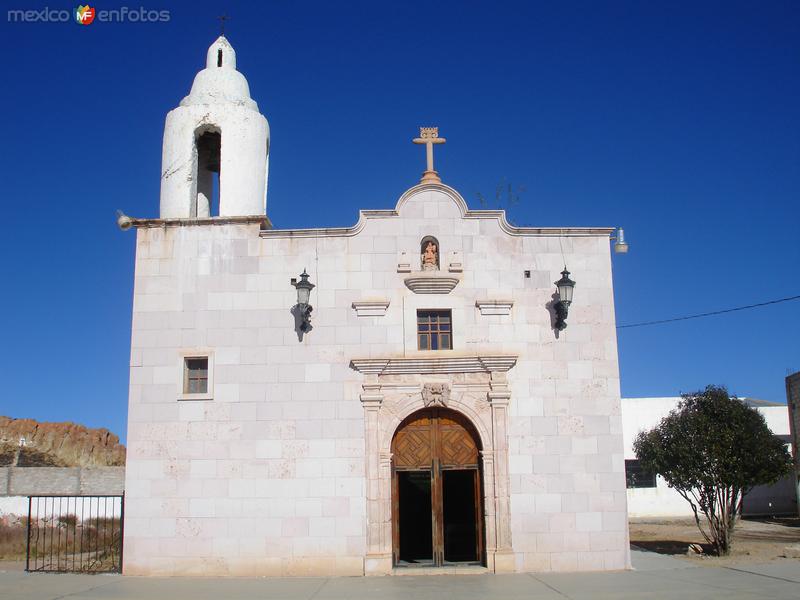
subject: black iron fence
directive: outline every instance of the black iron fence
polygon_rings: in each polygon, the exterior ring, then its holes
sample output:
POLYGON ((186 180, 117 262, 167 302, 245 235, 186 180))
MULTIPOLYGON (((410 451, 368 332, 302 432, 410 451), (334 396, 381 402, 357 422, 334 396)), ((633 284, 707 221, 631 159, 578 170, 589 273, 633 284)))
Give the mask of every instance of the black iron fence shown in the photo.
POLYGON ((83 573, 120 572, 122 566, 124 502, 124 496, 30 496, 29 501, 28 517, 26 571, 45 572, 79 572, 83 573))

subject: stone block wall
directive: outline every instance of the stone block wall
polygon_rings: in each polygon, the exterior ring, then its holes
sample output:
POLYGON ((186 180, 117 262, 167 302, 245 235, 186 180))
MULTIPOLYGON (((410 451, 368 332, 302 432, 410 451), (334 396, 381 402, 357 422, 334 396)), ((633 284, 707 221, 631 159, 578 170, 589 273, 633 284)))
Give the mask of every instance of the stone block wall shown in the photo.
POLYGON ((460 195, 443 185, 427 185, 409 189, 393 210, 363 212, 356 227, 336 230, 260 231, 258 223, 154 224, 138 229, 132 342, 126 487, 125 570, 128 574, 349 575, 391 571, 391 537, 385 507, 390 459, 381 427, 396 418, 386 411, 424 407, 416 387, 427 381, 447 382, 468 392, 453 399, 469 405, 505 402, 489 424, 503 433, 491 446, 493 480, 486 501, 487 517, 510 533, 486 541, 498 554, 495 570, 548 571, 622 569, 628 566, 626 502, 615 325, 608 230, 513 229, 499 211, 468 211, 460 195), (464 357, 513 354, 514 364, 500 382, 489 367, 476 385, 452 375, 416 375, 390 384, 405 391, 402 400, 368 392, 381 387, 381 375, 366 375, 351 366, 355 359, 464 357), (419 294, 406 287, 405 263, 418 272, 420 239, 430 234, 440 241, 441 273, 459 280, 450 293, 419 294), (430 353, 416 350, 416 309, 452 309, 454 350, 430 353), (204 353, 211 356, 213 382, 210 400, 180 400, 182 356, 204 353), (290 281, 306 268, 316 286, 311 295, 313 330, 301 336, 290 311, 297 298, 290 281), (566 331, 554 333, 551 303, 565 261, 577 282, 566 331), (361 316, 354 306, 361 302, 387 303, 385 314, 361 316))
POLYGON ((0 496, 61 495, 122 495, 124 490, 125 467, 68 468, 54 467, 1 467, 0 472, 0 496))

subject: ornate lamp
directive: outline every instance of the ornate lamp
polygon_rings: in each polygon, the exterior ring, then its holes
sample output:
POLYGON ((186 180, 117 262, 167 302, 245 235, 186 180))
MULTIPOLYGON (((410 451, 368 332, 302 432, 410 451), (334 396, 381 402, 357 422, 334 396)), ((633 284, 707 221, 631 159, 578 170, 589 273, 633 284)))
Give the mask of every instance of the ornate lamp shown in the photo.
POLYGON ((309 276, 304 268, 303 272, 300 276, 301 280, 294 284, 297 291, 297 306, 299 310, 302 321, 300 326, 300 330, 305 333, 310 329, 310 315, 313 309, 309 302, 311 290, 316 286, 308 280, 309 276))
POLYGON ((567 326, 566 321, 568 314, 568 309, 572 301, 575 282, 569 278, 570 273, 565 266, 564 270, 561 272, 562 278, 555 283, 558 289, 559 299, 554 305, 557 319, 555 325, 556 329, 560 331, 564 330, 567 326))
POLYGON ((625 240, 624 231, 622 227, 618 227, 617 230, 617 236, 610 238, 615 240, 614 249, 615 253, 628 253, 629 246, 625 240))

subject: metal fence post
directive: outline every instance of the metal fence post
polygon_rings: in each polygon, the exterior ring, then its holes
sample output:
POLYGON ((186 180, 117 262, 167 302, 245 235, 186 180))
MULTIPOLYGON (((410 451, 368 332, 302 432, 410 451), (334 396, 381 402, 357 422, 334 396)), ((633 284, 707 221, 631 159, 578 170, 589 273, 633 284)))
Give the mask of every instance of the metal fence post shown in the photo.
POLYGON ((26 566, 25 570, 29 572, 30 555, 31 533, 31 526, 32 504, 32 496, 29 496, 28 516, 27 523, 26 546, 26 566))

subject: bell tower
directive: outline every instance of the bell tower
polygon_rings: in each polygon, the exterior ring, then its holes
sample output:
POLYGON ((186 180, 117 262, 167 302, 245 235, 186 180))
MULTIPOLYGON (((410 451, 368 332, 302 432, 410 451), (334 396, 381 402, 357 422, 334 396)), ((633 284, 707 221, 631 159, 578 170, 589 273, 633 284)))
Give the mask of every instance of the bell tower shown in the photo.
POLYGON ((266 215, 266 200, 269 146, 269 124, 250 95, 247 79, 236 69, 236 53, 224 35, 220 37, 208 48, 206 67, 196 75, 190 93, 166 117, 162 155, 160 218, 199 218, 219 216, 249 216, 266 215))

